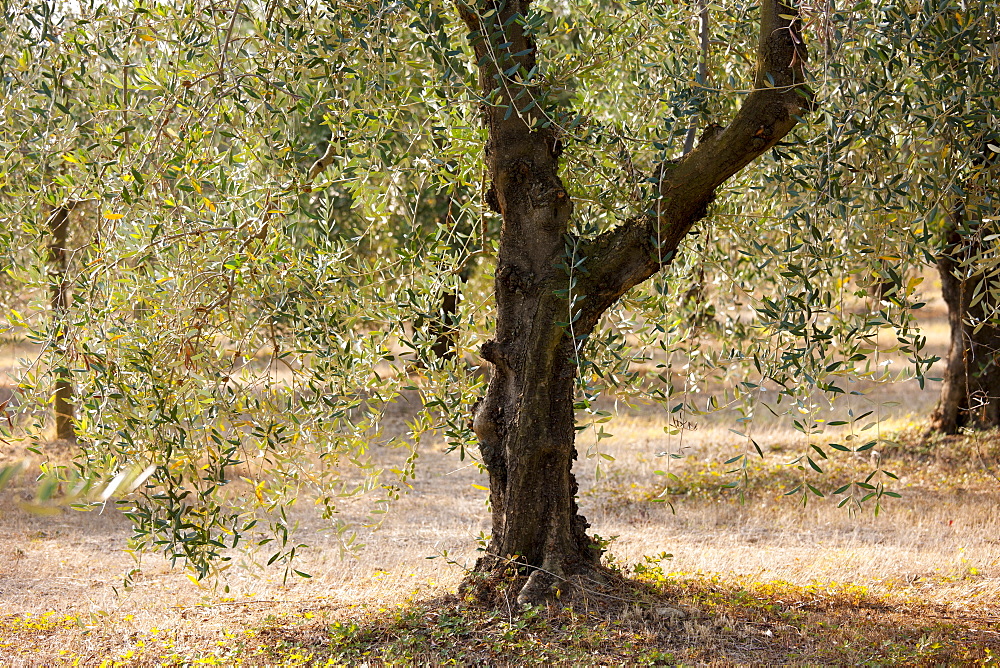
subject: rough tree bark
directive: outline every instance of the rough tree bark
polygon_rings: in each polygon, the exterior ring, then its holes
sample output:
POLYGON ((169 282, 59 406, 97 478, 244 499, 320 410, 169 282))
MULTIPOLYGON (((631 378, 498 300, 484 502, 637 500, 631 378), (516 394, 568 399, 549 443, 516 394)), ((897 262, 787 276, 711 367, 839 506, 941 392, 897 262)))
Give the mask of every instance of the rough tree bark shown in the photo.
POLYGON ((69 292, 68 263, 66 249, 68 241, 71 203, 54 208, 49 215, 48 222, 50 237, 48 258, 49 262, 48 266, 50 290, 50 304, 55 332, 53 344, 61 358, 60 365, 54 369, 55 385, 53 404, 55 417, 56 439, 75 443, 74 413, 72 373, 66 365, 65 354, 66 324, 66 315, 69 305, 69 292))
POLYGON ((942 286, 942 294, 947 306, 951 336, 940 399, 931 419, 931 430, 954 435, 963 427, 982 429, 1000 427, 1000 329, 995 324, 995 315, 989 313, 996 305, 988 295, 989 285, 997 279, 981 272, 968 274, 968 263, 984 250, 983 238, 996 232, 984 229, 982 221, 967 221, 965 203, 959 202, 949 216, 944 233, 944 246, 937 263, 942 286))
POLYGON ((801 70, 805 57, 794 6, 771 0, 763 1, 755 87, 729 126, 706 133, 697 147, 677 162, 658 167, 659 196, 646 215, 625 222, 599 236, 567 242, 573 206, 559 176, 560 136, 556 127, 541 127, 544 119, 539 109, 543 91, 536 83, 507 74, 516 63, 521 74, 535 71, 537 47, 515 16, 526 15, 531 0, 457 0, 459 11, 469 30, 479 70, 479 84, 487 101, 481 109, 488 136, 485 153, 489 182, 485 199, 502 217, 495 287, 497 317, 495 338, 482 345, 481 355, 491 366, 491 380, 472 422, 489 476, 493 526, 491 542, 470 581, 513 568, 527 577, 517 597, 518 603, 537 603, 574 578, 602 577, 599 548, 586 532, 588 525, 576 505, 574 403, 577 346, 590 334, 604 312, 632 287, 650 278, 673 259, 680 242, 705 213, 717 187, 775 144, 795 126, 797 116, 812 106, 801 70))

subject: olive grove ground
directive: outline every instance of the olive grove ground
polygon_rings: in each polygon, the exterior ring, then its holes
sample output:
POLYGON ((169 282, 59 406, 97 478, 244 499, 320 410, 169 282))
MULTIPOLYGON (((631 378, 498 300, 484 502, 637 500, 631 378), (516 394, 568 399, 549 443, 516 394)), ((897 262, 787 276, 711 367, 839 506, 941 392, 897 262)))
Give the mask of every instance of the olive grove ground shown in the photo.
MULTIPOLYGON (((129 526, 117 510, 37 516, 24 513, 15 504, 31 492, 24 482, 0 496, 0 653, 6 666, 117 660, 127 665, 194 661, 266 663, 357 662, 364 657, 392 662, 590 662, 667 660, 732 662, 886 662, 985 661, 1000 655, 1000 490, 996 435, 923 443, 919 425, 932 410, 938 388, 909 382, 877 390, 884 412, 883 433, 901 432, 908 451, 873 454, 900 476, 901 499, 892 499, 879 518, 867 511, 853 517, 828 500, 816 499, 805 508, 782 495, 804 477, 830 485, 870 466, 869 458, 844 457, 823 477, 781 465, 801 448, 802 434, 774 426, 755 435, 771 452, 749 481, 745 502, 718 487, 730 479, 722 462, 743 447, 722 419, 704 419, 682 442, 663 433, 663 415, 640 410, 621 413, 606 428, 616 435, 600 447, 616 459, 602 462, 602 478, 594 478, 596 458, 586 459, 589 434, 580 435, 581 507, 617 563, 660 587, 659 599, 607 607, 607 612, 556 613, 556 622, 530 615, 481 619, 451 594, 476 558, 477 536, 489 531, 484 473, 436 444, 422 445, 414 488, 392 507, 378 531, 363 531, 364 548, 344 558, 305 499, 294 511, 308 545, 297 567, 314 577, 283 582, 281 570, 229 570, 227 591, 200 586, 156 555, 144 556, 133 588, 122 588, 122 573, 137 566, 124 549, 129 526), (685 456, 675 461, 656 456, 681 445, 685 456), (674 508, 652 501, 665 488, 674 508), (669 466, 676 479, 653 473, 669 466)), ((931 346, 944 348, 948 332, 940 308, 926 324, 931 346)), ((376 454, 385 464, 404 454, 389 449, 376 454)), ((401 406, 391 420, 402 431, 407 409, 401 406)), ((19 453, 5 445, 4 459, 19 453)))

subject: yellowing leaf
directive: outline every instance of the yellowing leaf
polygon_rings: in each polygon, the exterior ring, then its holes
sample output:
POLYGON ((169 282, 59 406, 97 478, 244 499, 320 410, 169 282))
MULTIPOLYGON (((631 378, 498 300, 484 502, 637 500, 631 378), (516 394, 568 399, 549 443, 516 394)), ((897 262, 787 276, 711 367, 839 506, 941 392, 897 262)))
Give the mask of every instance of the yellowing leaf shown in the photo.
POLYGON ((207 198, 203 197, 202 200, 203 205, 209 209, 214 213, 216 211, 216 207, 212 201, 207 198))
POLYGON ((103 212, 103 217, 109 220, 117 220, 123 218, 125 214, 119 213, 103 212))

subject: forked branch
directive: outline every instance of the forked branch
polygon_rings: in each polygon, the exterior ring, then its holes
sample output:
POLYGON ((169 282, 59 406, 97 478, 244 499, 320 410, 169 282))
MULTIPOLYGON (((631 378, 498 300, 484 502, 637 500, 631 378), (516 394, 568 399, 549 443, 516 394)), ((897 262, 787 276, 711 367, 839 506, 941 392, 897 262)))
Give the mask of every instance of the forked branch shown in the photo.
POLYGON ((583 244, 589 275, 586 303, 582 305, 585 323, 593 326, 602 313, 630 288, 646 280, 671 261, 680 243, 699 219, 703 217, 719 186, 781 140, 797 123, 801 114, 812 109, 812 95, 805 84, 804 65, 807 55, 800 31, 798 13, 793 4, 774 0, 763 0, 761 10, 758 62, 754 88, 729 126, 713 134, 707 133, 697 147, 675 163, 663 164, 657 169, 658 197, 646 215, 635 218, 583 244))

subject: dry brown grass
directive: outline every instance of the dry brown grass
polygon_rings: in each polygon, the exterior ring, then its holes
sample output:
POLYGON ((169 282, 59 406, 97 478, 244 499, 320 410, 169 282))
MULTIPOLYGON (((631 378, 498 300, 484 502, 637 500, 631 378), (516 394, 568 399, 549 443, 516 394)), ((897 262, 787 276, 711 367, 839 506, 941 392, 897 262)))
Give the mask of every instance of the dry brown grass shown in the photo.
MULTIPOLYGON (((803 435, 764 422, 754 436, 769 451, 767 460, 755 465, 743 502, 734 491, 718 491, 730 479, 720 462, 748 448, 721 418, 699 418, 699 429, 667 437, 662 412, 635 411, 617 416, 607 428, 616 436, 600 445, 615 461, 585 456, 592 436, 581 436, 581 507, 597 534, 609 540, 614 561, 629 569, 649 554, 671 553, 661 564, 668 592, 695 612, 686 625, 655 628, 696 649, 712 634, 732 634, 733 643, 716 646, 723 663, 780 661, 779 647, 805 647, 812 640, 782 635, 781 617, 755 612, 762 604, 815 613, 815 625, 845 626, 824 642, 851 644, 849 625, 919 629, 919 619, 940 620, 937 638, 956 643, 976 629, 975 641, 1000 653, 1000 524, 996 434, 928 444, 919 434, 919 422, 933 406, 936 387, 920 392, 912 382, 878 389, 868 400, 877 405, 899 402, 883 412, 882 433, 902 432, 905 448, 881 452, 881 466, 897 472, 902 499, 890 499, 877 518, 868 510, 852 515, 828 499, 813 499, 804 507, 782 493, 805 477, 828 490, 871 470, 872 458, 847 455, 832 459, 827 478, 781 464, 809 447, 803 435), (852 604, 852 595, 878 602, 879 609, 852 604), (681 450, 685 457, 674 461, 656 454, 681 450), (739 653, 740 643, 768 651, 739 653), (670 504, 654 502, 666 486, 670 504), (653 473, 667 468, 677 480, 653 473)), ((232 569, 216 590, 201 586, 153 554, 143 558, 136 586, 125 591, 121 575, 137 565, 124 549, 129 530, 118 511, 81 513, 68 511, 45 517, 22 513, 16 502, 30 491, 27 485, 0 493, 0 663, 38 665, 74 655, 87 665, 153 647, 182 656, 208 655, 252 629, 257 649, 269 642, 262 629, 289 628, 292 649, 317 628, 312 620, 351 620, 389 630, 400 625, 397 606, 412 601, 436 601, 455 588, 476 556, 476 537, 489 530, 484 474, 438 445, 422 445, 414 488, 394 505, 380 528, 362 532, 366 547, 345 559, 307 502, 293 510, 307 548, 297 566, 314 577, 283 582, 281 571, 232 569)), ((712 651, 685 653, 672 645, 677 660, 712 661, 712 651)), ((376 452, 383 464, 406 455, 397 450, 376 452)), ((852 655, 805 654, 841 663, 852 655)), ((630 627, 628 643, 642 642, 642 633, 630 627)), ((429 603, 415 605, 421 616, 430 615, 429 603)), ((905 642, 890 634, 885 642, 905 642)))

